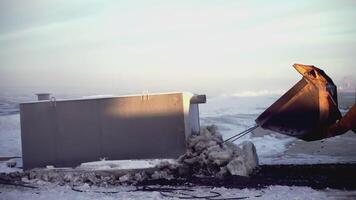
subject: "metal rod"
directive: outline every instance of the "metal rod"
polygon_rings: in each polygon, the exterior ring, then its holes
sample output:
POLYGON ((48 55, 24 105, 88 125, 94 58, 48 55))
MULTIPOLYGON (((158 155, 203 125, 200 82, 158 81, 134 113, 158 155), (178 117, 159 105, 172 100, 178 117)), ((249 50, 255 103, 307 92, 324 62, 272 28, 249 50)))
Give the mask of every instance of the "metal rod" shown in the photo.
POLYGON ((249 128, 229 138, 224 141, 225 142, 231 140, 232 140, 231 142, 235 141, 240 138, 252 131, 258 127, 260 125, 256 125, 254 126, 249 128))

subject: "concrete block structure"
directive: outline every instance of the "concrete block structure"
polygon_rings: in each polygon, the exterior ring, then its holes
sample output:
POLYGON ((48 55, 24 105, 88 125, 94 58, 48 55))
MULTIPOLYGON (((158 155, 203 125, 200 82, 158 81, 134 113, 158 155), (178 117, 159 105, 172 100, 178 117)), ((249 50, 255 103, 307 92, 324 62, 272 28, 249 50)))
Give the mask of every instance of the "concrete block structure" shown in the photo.
POLYGON ((74 167, 84 162, 97 161, 101 158, 105 158, 109 160, 138 159, 167 158, 176 158, 186 151, 186 138, 195 132, 199 132, 199 111, 198 104, 206 101, 205 95, 194 95, 190 93, 168 93, 122 96, 85 99, 59 100, 54 99, 20 104, 21 132, 23 160, 23 169, 28 169, 50 165, 57 167, 74 167))

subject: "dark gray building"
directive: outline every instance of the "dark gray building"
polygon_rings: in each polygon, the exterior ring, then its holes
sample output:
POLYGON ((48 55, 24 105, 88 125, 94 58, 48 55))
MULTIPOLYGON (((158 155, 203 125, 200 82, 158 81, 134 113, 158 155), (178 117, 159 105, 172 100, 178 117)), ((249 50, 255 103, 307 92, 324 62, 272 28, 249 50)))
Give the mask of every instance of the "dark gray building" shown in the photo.
POLYGON ((47 100, 20 104, 23 163, 24 169, 53 165, 57 167, 73 167, 85 162, 96 161, 103 157, 109 160, 159 158, 175 158, 185 152, 185 143, 187 136, 200 130, 198 103, 205 103, 205 95, 194 95, 190 93, 165 93, 163 94, 151 94, 85 99, 59 100, 47 100))

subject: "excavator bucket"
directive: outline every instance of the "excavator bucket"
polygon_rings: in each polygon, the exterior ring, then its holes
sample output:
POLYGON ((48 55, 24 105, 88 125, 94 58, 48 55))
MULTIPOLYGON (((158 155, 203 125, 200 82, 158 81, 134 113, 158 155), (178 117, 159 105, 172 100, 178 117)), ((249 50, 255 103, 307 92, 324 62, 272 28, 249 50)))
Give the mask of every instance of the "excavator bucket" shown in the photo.
POLYGON ((294 64, 293 67, 304 77, 280 98, 267 109, 256 119, 256 123, 261 127, 267 129, 308 141, 318 140, 326 137, 325 132, 326 128, 334 123, 341 118, 341 114, 338 108, 337 95, 337 89, 331 78, 326 75, 324 71, 314 66, 310 65, 294 64))

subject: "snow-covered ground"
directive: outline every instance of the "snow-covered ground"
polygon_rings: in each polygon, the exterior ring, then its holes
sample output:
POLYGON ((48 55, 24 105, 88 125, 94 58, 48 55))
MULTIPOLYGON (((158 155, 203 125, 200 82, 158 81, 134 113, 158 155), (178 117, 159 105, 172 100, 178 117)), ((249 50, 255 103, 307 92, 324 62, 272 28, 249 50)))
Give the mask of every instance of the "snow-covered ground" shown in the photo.
POLYGON ((163 162, 175 163, 175 159, 147 159, 143 160, 114 160, 116 161, 110 160, 104 160, 85 163, 82 163, 79 167, 78 165, 77 169, 90 170, 111 170, 120 169, 124 170, 129 169, 141 169, 152 168, 163 162))
MULTIPOLYGON (((103 199, 107 200, 126 199, 179 199, 177 198, 171 198, 162 196, 165 194, 171 195, 171 193, 164 193, 163 195, 157 191, 137 191, 133 192, 136 188, 132 186, 124 186, 107 188, 85 187, 78 188, 88 192, 80 192, 74 191, 68 186, 60 186, 52 184, 45 184, 39 189, 15 188, 11 186, 8 186, 0 188, 0 200, 18 199, 35 200, 43 200, 58 199, 65 200, 74 199, 78 200, 85 199, 103 199), (99 191, 103 191, 110 192, 112 193, 97 193, 99 191)), ((217 192, 222 195, 216 198, 218 199, 237 198, 259 199, 278 200, 283 199, 306 200, 312 200, 332 199, 337 190, 331 190, 319 191, 306 187, 269 186, 268 188, 256 190, 257 189, 230 189, 222 187, 217 188, 205 187, 184 188, 187 189, 193 189, 195 190, 190 192, 184 191, 184 193, 200 197, 208 196, 216 194, 210 192, 217 192)), ((176 194, 175 196, 179 196, 186 197, 186 196, 176 194)), ((351 196, 356 194, 349 192, 351 196)))
MULTIPOLYGON (((21 144, 20 121, 19 114, 12 114, 14 115, 10 115, 0 116, 0 157, 7 156, 18 157, 22 157, 21 144)), ((0 172, 10 172, 19 171, 19 169, 15 168, 8 168, 5 161, 0 161, 0 172)), ((22 166, 22 158, 17 158, 19 159, 15 159, 17 163, 17 166, 22 166)))
MULTIPOLYGON (((248 128, 254 125, 254 119, 265 109, 278 98, 276 97, 270 97, 217 97, 208 99, 208 104, 201 105, 201 119, 202 125, 216 124, 224 137, 227 138, 248 128)), ((167 199, 158 192, 150 192, 144 191, 132 192, 135 188, 131 186, 118 186, 111 188, 81 188, 89 192, 79 192, 73 191, 69 186, 61 186, 50 183, 38 183, 39 189, 31 189, 0 185, 0 199, 106 199, 167 199), (116 191, 112 194, 104 193, 96 193, 97 190, 105 190, 116 191)), ((273 186, 263 189, 231 189, 220 187, 216 188, 198 187, 193 187, 195 196, 203 196, 209 194, 209 191, 215 191, 221 193, 223 198, 236 197, 249 197, 249 199, 323 199, 338 198, 338 193, 343 197, 356 197, 353 191, 346 192, 338 190, 315 190, 308 187, 273 186)), ((237 141, 237 143, 246 140, 252 141, 255 144, 261 164, 277 164, 304 163, 337 162, 341 159, 332 156, 303 153, 285 154, 290 146, 298 142, 296 139, 278 134, 271 134, 255 137, 250 133, 237 141)), ((19 114, 16 114, 16 105, 13 109, 11 106, 11 113, 6 114, 7 111, 0 116, 0 156, 21 156, 21 146, 20 123, 19 114)), ((102 161, 83 164, 81 167, 88 169, 120 167, 118 168, 133 168, 138 166, 153 167, 158 161, 149 161, 121 161, 121 163, 110 161, 102 161)), ((9 172, 22 170, 17 168, 8 168, 5 161, 0 161, 0 172, 9 172)), ((16 160, 18 166, 22 166, 21 158, 16 160)))

